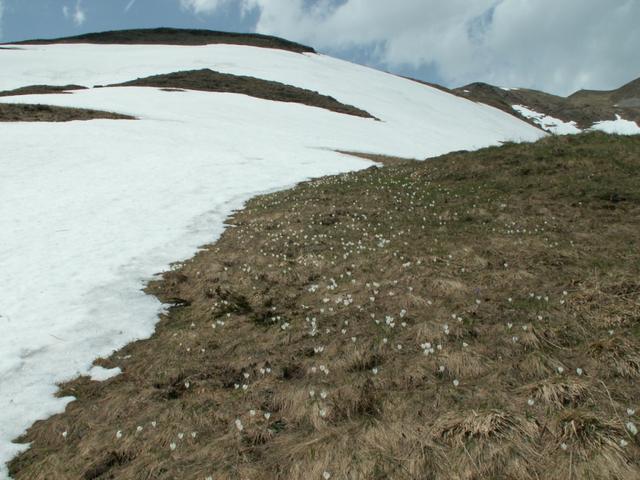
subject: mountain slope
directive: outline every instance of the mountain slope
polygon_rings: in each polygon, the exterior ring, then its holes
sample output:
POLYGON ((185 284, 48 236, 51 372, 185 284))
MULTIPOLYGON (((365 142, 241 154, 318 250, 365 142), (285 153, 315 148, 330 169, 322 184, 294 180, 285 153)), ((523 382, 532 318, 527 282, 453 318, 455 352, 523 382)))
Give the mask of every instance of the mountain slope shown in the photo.
MULTIPOLYGON (((511 114, 527 120, 553 133, 576 133, 581 130, 597 127, 599 122, 621 119, 640 124, 640 78, 612 91, 581 90, 567 97, 561 97, 530 89, 496 87, 485 83, 473 83, 450 91, 456 95, 493 106, 511 114)), ((637 133, 640 133, 640 128, 636 125, 637 133)))
POLYGON ((231 44, 268 48, 274 48, 301 53, 315 53, 314 49, 300 44, 276 37, 264 35, 191 29, 158 28, 154 29, 141 29, 110 31, 84 34, 76 36, 53 39, 38 39, 19 42, 13 45, 83 44, 138 44, 190 45, 231 44))
POLYGON ((392 166, 312 180, 290 190, 257 197, 227 220, 231 226, 217 242, 151 284, 149 290, 174 306, 162 319, 153 338, 131 344, 98 362, 102 367, 122 369, 123 374, 101 384, 82 377, 62 386, 61 394, 78 397, 64 412, 34 426, 22 440, 34 445, 10 465, 16 479, 109 478, 301 480, 314 479, 548 479, 636 480, 640 475, 639 409, 640 387, 640 243, 640 138, 591 134, 576 136, 550 136, 535 144, 514 144, 446 156, 425 162, 398 161, 392 166))
POLYGON ((336 150, 425 158, 455 150, 474 149, 507 141, 533 141, 544 135, 541 131, 500 111, 397 77, 318 54, 244 45, 68 44, 25 45, 0 51, 3 73, 0 77, 0 92, 36 85, 86 87, 70 92, 0 97, 1 104, 37 104, 112 112, 137 118, 57 123, 3 122, 0 129, 3 174, 0 178, 0 222, 4 227, 0 244, 0 286, 5 300, 0 303, 0 320, 4 328, 0 341, 0 462, 5 462, 26 447, 10 442, 37 420, 64 410, 73 397, 55 397, 58 383, 82 374, 104 375, 91 368, 94 359, 152 333, 163 305, 140 291, 148 279, 174 262, 191 256, 201 244, 213 242, 223 230, 225 217, 254 195, 284 188, 309 178, 367 168, 372 162, 343 155, 336 150), (369 113, 378 120, 340 113, 302 104, 269 100, 239 93, 172 89, 139 86, 95 87, 188 70, 204 70, 272 82, 312 92, 369 113))

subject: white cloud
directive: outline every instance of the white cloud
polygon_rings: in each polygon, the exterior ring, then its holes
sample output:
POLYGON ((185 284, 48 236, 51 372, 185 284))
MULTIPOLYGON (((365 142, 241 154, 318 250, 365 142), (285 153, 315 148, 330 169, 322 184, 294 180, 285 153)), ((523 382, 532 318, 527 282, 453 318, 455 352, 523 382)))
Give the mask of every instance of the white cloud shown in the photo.
POLYGON ((72 20, 76 26, 80 26, 85 23, 86 19, 86 13, 84 9, 82 4, 82 0, 78 0, 73 8, 70 8, 66 5, 62 7, 63 15, 68 19, 72 20))
POLYGON ((124 11, 125 13, 129 11, 136 2, 136 0, 130 0, 126 6, 125 7, 124 11))
MULTIPOLYGON (((191 10, 195 13, 200 14, 206 14, 215 12, 218 8, 224 4, 229 3, 230 0, 180 0, 180 4, 181 4, 183 8, 191 10)), ((243 4, 246 0, 240 0, 243 4)))
MULTIPOLYGON (((598 0, 429 0, 257 0, 237 0, 244 10, 258 9, 257 32, 284 36, 336 54, 347 54, 352 48, 364 48, 370 50, 377 65, 391 69, 434 67, 447 84, 456 86, 475 81, 484 81, 501 85, 539 88, 558 93, 566 94, 580 88, 615 88, 640 75, 640 56, 636 53, 640 40, 640 2, 636 0, 602 1, 598 0)), ((231 0, 180 0, 183 6, 199 13, 210 13, 231 0)))

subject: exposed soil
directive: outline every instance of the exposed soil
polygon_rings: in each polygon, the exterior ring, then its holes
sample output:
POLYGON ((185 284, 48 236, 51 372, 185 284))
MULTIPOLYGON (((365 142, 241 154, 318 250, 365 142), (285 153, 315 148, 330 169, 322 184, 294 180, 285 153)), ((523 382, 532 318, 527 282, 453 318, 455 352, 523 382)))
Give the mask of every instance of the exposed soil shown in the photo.
POLYGON ((86 89, 87 87, 76 85, 55 86, 47 85, 33 85, 10 90, 0 91, 0 97, 9 96, 28 95, 49 94, 72 93, 71 91, 76 90, 86 89))
POLYGON ((184 45, 230 44, 279 49, 300 53, 315 53, 314 49, 291 41, 272 36, 257 34, 248 34, 205 30, 191 29, 157 28, 155 29, 141 29, 110 31, 86 34, 70 37, 50 39, 37 39, 12 43, 18 45, 63 44, 89 43, 94 44, 151 44, 184 45))
POLYGON ((175 306, 162 316, 153 338, 133 343, 97 364, 122 368, 124 374, 100 384, 84 377, 62 385, 60 395, 76 396, 64 414, 36 423, 22 440, 33 446, 9 465, 15 479, 358 479, 636 479, 640 477, 640 444, 637 434, 640 384, 640 138, 591 135, 547 138, 533 145, 512 144, 471 153, 456 153, 425 162, 409 162, 305 182, 294 189, 256 198, 229 219, 229 227, 218 241, 149 285, 148 291, 175 306))
POLYGON ((136 118, 130 116, 109 112, 86 109, 71 108, 54 106, 37 104, 10 104, 0 103, 0 122, 64 122, 76 120, 109 119, 125 119, 132 120, 136 118))
POLYGON ((222 92, 242 94, 264 99, 285 102, 292 102, 322 108, 336 112, 367 118, 375 118, 367 112, 350 105, 343 104, 332 97, 321 94, 315 91, 300 88, 273 81, 264 80, 259 78, 222 73, 206 69, 199 70, 185 71, 142 78, 110 86, 134 86, 155 87, 170 91, 182 90, 186 89, 213 92, 222 92))

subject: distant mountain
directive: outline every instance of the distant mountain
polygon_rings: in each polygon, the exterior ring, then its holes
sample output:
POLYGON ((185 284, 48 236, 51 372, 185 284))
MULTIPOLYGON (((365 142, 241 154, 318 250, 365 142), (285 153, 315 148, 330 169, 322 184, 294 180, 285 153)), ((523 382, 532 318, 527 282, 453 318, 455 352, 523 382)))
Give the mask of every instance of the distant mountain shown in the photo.
POLYGON ((493 106, 554 133, 575 133, 580 130, 588 129, 604 121, 621 121, 640 122, 640 79, 637 79, 615 90, 609 91, 581 90, 567 97, 562 97, 531 89, 499 87, 480 82, 449 90, 449 92, 458 96, 493 106))
POLYGON ((259 34, 252 34, 192 29, 179 29, 162 27, 153 29, 139 29, 110 31, 91 33, 76 36, 51 39, 36 39, 13 43, 13 45, 75 44, 85 43, 92 44, 147 44, 187 45, 191 46, 217 44, 230 44, 282 49, 302 53, 315 53, 314 49, 310 47, 277 37, 259 34))

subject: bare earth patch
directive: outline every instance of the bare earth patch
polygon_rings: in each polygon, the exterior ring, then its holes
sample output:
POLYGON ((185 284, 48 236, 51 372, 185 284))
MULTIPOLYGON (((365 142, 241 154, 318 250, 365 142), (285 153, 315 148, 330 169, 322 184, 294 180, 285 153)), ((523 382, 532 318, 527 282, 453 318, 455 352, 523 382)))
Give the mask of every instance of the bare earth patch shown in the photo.
POLYGON ((34 104, 8 104, 0 103, 0 122, 64 122, 76 120, 109 119, 121 119, 134 120, 135 118, 130 116, 109 112, 86 109, 81 109, 46 105, 34 104))
POLYGON ((277 82, 252 77, 221 73, 207 69, 185 71, 142 78, 110 86, 130 86, 153 87, 161 88, 168 91, 195 90, 210 92, 221 92, 242 94, 268 100, 297 103, 326 109, 332 111, 367 118, 375 118, 367 112, 350 105, 343 104, 332 97, 321 94, 317 92, 277 82))
POLYGON ((27 95, 50 94, 69 93, 73 90, 77 90, 86 89, 86 87, 77 85, 54 86, 48 85, 34 85, 30 86, 22 87, 12 90, 0 91, 0 97, 10 96, 27 95))
POLYGON ((64 413, 35 424, 22 440, 32 447, 9 465, 15 479, 377 479, 637 479, 640 475, 639 419, 640 370, 640 138, 590 134, 453 154, 424 162, 408 162, 310 181, 290 190, 256 198, 229 220, 230 227, 217 242, 150 284, 147 291, 174 305, 161 319, 153 338, 133 343, 97 364, 122 368, 123 374, 100 384, 83 377, 61 386, 60 394, 77 397, 64 413))

